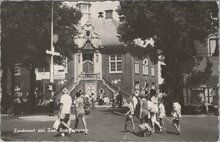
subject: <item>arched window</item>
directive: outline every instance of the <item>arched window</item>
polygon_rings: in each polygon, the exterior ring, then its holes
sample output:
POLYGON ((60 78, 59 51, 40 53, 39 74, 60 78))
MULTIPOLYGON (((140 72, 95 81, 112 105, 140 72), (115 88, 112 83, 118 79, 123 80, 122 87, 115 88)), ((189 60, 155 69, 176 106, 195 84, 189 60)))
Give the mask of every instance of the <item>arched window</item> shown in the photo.
POLYGON ((148 71, 149 59, 145 57, 143 60, 143 75, 148 75, 148 71))
POLYGON ((139 73, 139 59, 136 55, 134 62, 135 66, 135 73, 139 73))

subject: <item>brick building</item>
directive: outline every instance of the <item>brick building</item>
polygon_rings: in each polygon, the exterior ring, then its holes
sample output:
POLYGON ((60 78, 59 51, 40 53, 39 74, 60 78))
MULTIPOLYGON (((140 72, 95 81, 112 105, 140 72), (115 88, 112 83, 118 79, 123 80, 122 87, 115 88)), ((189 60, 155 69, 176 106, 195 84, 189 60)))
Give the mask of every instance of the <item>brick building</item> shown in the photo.
POLYGON ((76 6, 83 14, 82 18, 80 22, 79 31, 79 35, 74 38, 75 42, 77 46, 77 51, 72 56, 73 60, 69 61, 68 64, 67 82, 66 83, 68 87, 74 95, 76 91, 81 90, 86 93, 90 92, 94 92, 94 94, 99 94, 101 90, 104 90, 105 94, 111 98, 114 92, 119 90, 127 95, 131 95, 136 90, 142 90, 148 88, 158 88, 157 73, 157 63, 155 60, 154 63, 148 55, 153 50, 153 46, 142 46, 135 44, 131 46, 119 41, 117 34, 117 27, 119 26, 119 22, 113 16, 113 10, 105 10, 105 13, 101 12, 97 13, 97 17, 92 17, 90 11, 91 3, 78 3, 76 6))
MULTIPOLYGON (((75 42, 77 50, 71 55, 72 59, 66 60, 66 64, 64 66, 54 65, 56 93, 59 98, 62 93, 62 88, 66 87, 71 91, 71 95, 75 95, 76 91, 81 90, 86 93, 93 93, 98 96, 102 89, 107 97, 112 98, 114 92, 121 91, 125 96, 131 95, 134 91, 139 90, 152 89, 150 88, 158 89, 158 66, 157 61, 154 61, 150 55, 152 55, 153 47, 148 44, 143 44, 142 42, 137 40, 132 46, 119 41, 117 31, 119 24, 118 18, 113 17, 117 14, 115 10, 107 9, 102 12, 98 12, 96 17, 91 16, 90 8, 92 7, 91 3, 84 2, 76 4, 76 7, 81 11, 83 15, 78 26, 79 34, 73 39, 75 42), (61 72, 65 74, 63 79, 61 72)), ((23 94, 27 94, 30 90, 30 70, 18 65, 16 70, 19 72, 16 76, 16 89, 21 91, 23 94)), ((36 84, 40 89, 44 96, 48 95, 47 86, 50 80, 41 78, 49 78, 49 66, 45 69, 39 68, 36 69, 36 84)), ((8 86, 8 90, 10 93, 10 83, 8 86)))

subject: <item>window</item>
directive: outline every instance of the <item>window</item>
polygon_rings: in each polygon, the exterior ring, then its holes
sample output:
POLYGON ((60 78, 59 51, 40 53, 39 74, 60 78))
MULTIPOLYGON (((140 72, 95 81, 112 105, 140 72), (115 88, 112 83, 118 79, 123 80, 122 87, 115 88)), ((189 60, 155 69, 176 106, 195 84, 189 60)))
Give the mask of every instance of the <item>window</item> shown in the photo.
POLYGON ((144 75, 148 75, 148 67, 149 61, 148 63, 148 58, 144 58, 143 61, 143 73, 144 75))
POLYGON ((209 38, 209 42, 208 55, 211 56, 217 56, 219 55, 218 51, 219 53, 218 49, 219 47, 218 42, 218 38, 209 38))
POLYGON ((20 76, 21 74, 21 69, 20 64, 15 64, 15 76, 20 76))
POLYGON ((154 76, 155 76, 155 65, 152 64, 151 67, 151 75, 154 76))
POLYGON ((154 89, 155 91, 156 87, 156 85, 153 81, 151 88, 152 89, 154 89))
POLYGON ((15 89, 13 90, 17 91, 21 91, 21 82, 15 82, 15 89))
POLYGON ((201 88, 197 87, 199 88, 191 88, 191 94, 193 94, 189 96, 191 96, 190 99, 192 104, 202 104, 200 103, 212 104, 213 102, 213 97, 214 91, 213 93, 214 89, 212 88, 201 88))
POLYGON ((139 61, 138 57, 135 57, 135 62, 134 60, 135 66, 135 73, 139 73, 139 61))
POLYGON ((140 85, 138 81, 135 81, 135 87, 134 85, 135 89, 134 87, 135 91, 139 91, 140 87, 140 85))
POLYGON ((110 55, 109 58, 109 62, 110 64, 109 63, 110 69, 110 73, 118 73, 122 72, 122 56, 119 54, 115 55, 110 55))

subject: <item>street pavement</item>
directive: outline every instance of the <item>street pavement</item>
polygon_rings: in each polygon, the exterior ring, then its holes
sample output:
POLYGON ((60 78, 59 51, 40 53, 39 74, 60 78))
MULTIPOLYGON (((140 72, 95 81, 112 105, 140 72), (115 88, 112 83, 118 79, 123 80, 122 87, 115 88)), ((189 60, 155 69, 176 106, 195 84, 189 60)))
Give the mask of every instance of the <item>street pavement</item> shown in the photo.
MULTIPOLYGON (((89 132, 87 136, 82 133, 77 133, 70 136, 62 137, 56 137, 57 132, 52 129, 52 126, 57 117, 57 116, 48 117, 47 114, 43 114, 27 115, 10 117, 6 115, 1 115, 1 139, 5 141, 217 141, 219 132, 218 129, 218 117, 213 115, 183 115, 181 122, 181 134, 177 135, 169 117, 164 118, 166 128, 167 130, 161 134, 155 133, 148 137, 149 136, 142 137, 136 134, 128 132, 120 132, 123 128, 124 124, 125 116, 120 114, 125 112, 124 110, 108 108, 98 108, 93 110, 90 115, 86 116, 87 126, 88 124, 89 132), (20 131, 29 131, 27 132, 18 132, 20 131)), ((75 118, 73 114, 71 117, 71 127, 73 127, 75 118)), ((135 119, 136 131, 138 131, 138 121, 139 120, 135 119)), ((82 122, 80 122, 79 128, 82 127, 82 122)), ((131 125, 128 125, 128 128, 131 129, 131 125)))

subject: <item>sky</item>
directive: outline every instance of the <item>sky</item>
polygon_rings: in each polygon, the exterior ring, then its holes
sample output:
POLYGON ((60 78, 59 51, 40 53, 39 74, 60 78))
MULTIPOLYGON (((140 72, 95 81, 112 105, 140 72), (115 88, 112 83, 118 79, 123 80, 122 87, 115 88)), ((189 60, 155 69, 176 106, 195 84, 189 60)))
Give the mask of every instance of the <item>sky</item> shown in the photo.
MULTIPOLYGON (((113 15, 114 19, 118 20, 118 18, 119 20, 118 15, 116 11, 119 5, 119 2, 117 1, 105 1, 103 2, 90 2, 91 6, 90 10, 91 14, 91 17, 98 17, 98 12, 102 12, 105 13, 104 9, 105 10, 113 10, 113 15)), ((75 7, 76 4, 84 1, 81 1, 77 2, 66 2, 64 3, 70 6, 75 7)))

